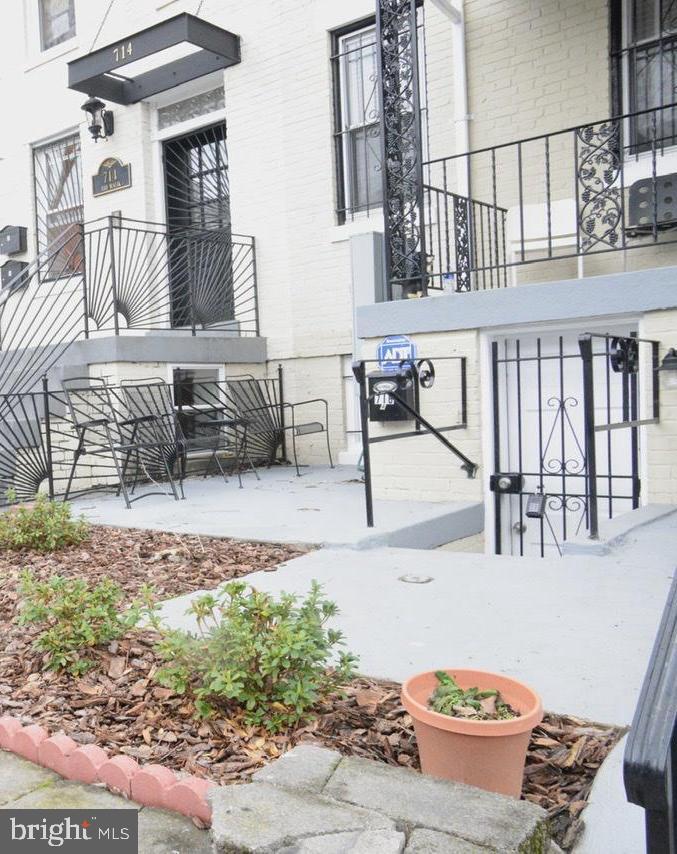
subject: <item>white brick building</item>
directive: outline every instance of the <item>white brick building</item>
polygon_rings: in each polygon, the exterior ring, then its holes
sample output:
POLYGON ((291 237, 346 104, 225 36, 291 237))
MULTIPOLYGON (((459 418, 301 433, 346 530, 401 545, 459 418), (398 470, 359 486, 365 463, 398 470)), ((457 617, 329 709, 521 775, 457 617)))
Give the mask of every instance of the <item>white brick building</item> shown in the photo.
MULTIPOLYGON (((283 365, 285 399, 327 398, 332 449, 354 463, 360 454, 358 406, 350 365, 354 358, 374 359, 376 346, 386 335, 408 335, 425 357, 465 356, 466 400, 462 406, 457 362, 437 362, 437 384, 420 395, 421 414, 435 424, 458 428, 446 435, 480 468, 473 480, 431 435, 372 446, 373 487, 376 495, 442 500, 464 497, 486 503, 487 548, 505 551, 548 550, 590 523, 589 447, 585 448, 579 334, 611 334, 597 346, 618 349, 631 334, 659 343, 658 359, 677 343, 675 225, 668 179, 677 173, 673 67, 677 21, 655 1, 619 0, 580 2, 517 0, 425 0, 418 8, 418 35, 425 194, 426 282, 412 294, 424 298, 384 301, 380 127, 373 0, 312 0, 237 2, 233 0, 16 0, 3 16, 0 86, 7 107, 0 139, 0 225, 27 228, 26 246, 7 256, 6 277, 31 277, 27 285, 7 294, 0 322, 5 390, 28 391, 16 378, 27 370, 6 353, 52 347, 51 384, 78 372, 118 380, 157 376, 171 382, 177 370, 202 372, 200 379, 246 373, 274 378, 283 365), (176 87, 169 77, 139 100, 128 93, 143 73, 188 54, 176 44, 135 60, 150 27, 187 14, 239 37, 240 61, 221 62, 213 50, 200 75, 176 87), (189 288, 181 219, 245 236, 228 259, 199 261, 198 287, 189 288), (114 116, 114 133, 94 143, 81 106, 87 95, 100 96, 114 116), (92 179, 111 157, 131 168, 131 187, 95 195, 92 179), (61 246, 62 277, 51 275, 45 254, 71 228, 85 227, 82 244, 61 246), (69 88, 68 62, 77 73, 90 60, 103 76, 82 91, 69 88), (507 471, 523 477, 518 491, 496 497, 490 477, 507 471), (540 517, 525 516, 527 498, 540 490, 550 510, 540 517), (547 354, 560 373, 546 377, 547 354), (225 297, 213 280, 233 282, 225 297), (201 167, 193 170, 190 159, 199 148, 201 167), (188 176, 176 179, 177 162, 188 176)), ((660 421, 631 427, 628 422, 651 422, 655 353, 641 344, 638 371, 608 370, 609 354, 596 352, 598 457, 600 518, 648 501, 677 501, 677 392, 660 383, 660 421)), ((298 444, 304 462, 325 461, 324 436, 306 435, 298 444)), ((374 434, 412 430, 412 423, 371 426, 374 434)), ((32 361, 35 382, 44 371, 32 361)))

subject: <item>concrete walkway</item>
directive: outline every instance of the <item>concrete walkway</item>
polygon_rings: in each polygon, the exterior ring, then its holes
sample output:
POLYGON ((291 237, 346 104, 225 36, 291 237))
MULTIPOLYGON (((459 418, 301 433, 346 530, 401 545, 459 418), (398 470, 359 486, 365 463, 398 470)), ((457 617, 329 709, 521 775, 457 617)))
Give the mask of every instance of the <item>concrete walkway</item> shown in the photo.
POLYGON ((21 809, 97 810, 110 809, 138 809, 139 854, 210 854, 212 849, 209 833, 196 827, 190 820, 177 814, 149 808, 143 808, 98 786, 90 786, 64 781, 56 774, 4 751, 0 751, 0 810, 21 809))
POLYGON ((483 529, 483 509, 479 503, 457 502, 441 503, 375 500, 375 528, 367 529, 365 517, 364 488, 356 467, 340 466, 333 470, 326 467, 304 468, 298 478, 293 467, 260 468, 260 482, 251 473, 243 474, 243 489, 238 488, 237 477, 226 483, 219 477, 188 480, 185 485, 186 501, 176 502, 163 496, 152 496, 137 502, 128 511, 120 498, 111 494, 88 496, 72 503, 75 512, 98 524, 150 529, 261 541, 326 545, 338 547, 367 548, 383 545, 429 549, 458 538, 474 534, 483 529))
MULTIPOLYGON (((635 530, 605 556, 581 555, 555 559, 497 557, 478 554, 384 548, 367 552, 325 549, 297 558, 275 573, 261 572, 248 576, 248 581, 263 590, 306 592, 312 579, 318 579, 342 612, 335 622, 345 633, 349 649, 360 656, 360 670, 367 675, 401 680, 418 671, 441 666, 477 667, 507 673, 532 685, 542 695, 545 708, 624 726, 630 722, 674 569, 677 550, 677 513, 635 530), (409 583, 402 578, 412 575, 431 579, 426 583, 409 583)), ((173 626, 195 627, 185 613, 193 594, 166 602, 162 613, 173 626)))

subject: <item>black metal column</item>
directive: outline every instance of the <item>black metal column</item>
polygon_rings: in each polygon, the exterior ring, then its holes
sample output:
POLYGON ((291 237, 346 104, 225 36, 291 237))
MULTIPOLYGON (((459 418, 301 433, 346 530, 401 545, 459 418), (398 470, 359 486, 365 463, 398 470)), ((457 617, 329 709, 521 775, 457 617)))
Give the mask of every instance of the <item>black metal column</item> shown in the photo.
POLYGON ((387 296, 391 299, 417 293, 427 294, 423 193, 423 181, 416 16, 416 0, 377 0, 377 50, 379 82, 384 222, 387 296))

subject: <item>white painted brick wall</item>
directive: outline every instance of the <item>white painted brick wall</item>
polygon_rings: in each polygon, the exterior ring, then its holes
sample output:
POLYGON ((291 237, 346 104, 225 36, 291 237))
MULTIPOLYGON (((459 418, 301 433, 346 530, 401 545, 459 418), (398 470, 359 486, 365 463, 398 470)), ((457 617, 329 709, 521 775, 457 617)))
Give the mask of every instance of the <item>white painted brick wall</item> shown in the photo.
MULTIPOLYGON (((644 439, 646 446, 646 486, 643 490, 645 501, 661 503, 677 503, 677 389, 668 389, 661 378, 660 399, 660 423, 646 428, 644 439)), ((669 347, 677 347, 677 310, 646 313, 640 326, 640 336, 661 341, 659 358, 662 359, 669 347)))

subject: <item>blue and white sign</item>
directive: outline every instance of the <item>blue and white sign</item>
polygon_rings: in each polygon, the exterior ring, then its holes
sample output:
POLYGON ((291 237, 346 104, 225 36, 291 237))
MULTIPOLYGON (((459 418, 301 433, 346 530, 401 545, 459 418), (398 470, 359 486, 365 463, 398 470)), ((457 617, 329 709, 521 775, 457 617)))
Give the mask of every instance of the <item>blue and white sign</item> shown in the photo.
POLYGON ((410 362, 415 360, 417 351, 415 343, 405 335, 388 336, 377 346, 377 357, 379 361, 380 369, 385 372, 397 372, 400 368, 402 361, 410 362))

